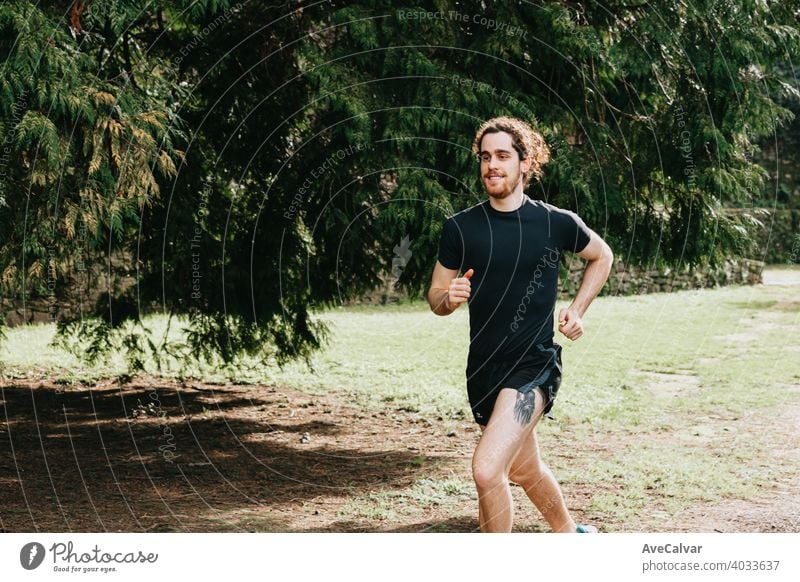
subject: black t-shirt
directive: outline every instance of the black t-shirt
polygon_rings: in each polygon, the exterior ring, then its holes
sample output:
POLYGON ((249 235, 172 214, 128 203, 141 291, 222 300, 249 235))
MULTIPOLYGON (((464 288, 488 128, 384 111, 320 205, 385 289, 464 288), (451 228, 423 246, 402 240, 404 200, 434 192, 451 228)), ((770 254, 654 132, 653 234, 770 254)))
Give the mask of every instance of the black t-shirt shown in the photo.
POLYGON ((439 246, 439 262, 448 269, 458 269, 462 274, 470 268, 475 269, 471 279, 471 294, 468 301, 470 320, 470 358, 485 361, 504 361, 537 351, 533 345, 552 342, 554 334, 554 313, 558 284, 559 260, 563 250, 581 252, 590 241, 590 232, 576 213, 524 196, 524 201, 519 209, 507 212, 495 210, 488 200, 457 213, 445 220, 439 246))

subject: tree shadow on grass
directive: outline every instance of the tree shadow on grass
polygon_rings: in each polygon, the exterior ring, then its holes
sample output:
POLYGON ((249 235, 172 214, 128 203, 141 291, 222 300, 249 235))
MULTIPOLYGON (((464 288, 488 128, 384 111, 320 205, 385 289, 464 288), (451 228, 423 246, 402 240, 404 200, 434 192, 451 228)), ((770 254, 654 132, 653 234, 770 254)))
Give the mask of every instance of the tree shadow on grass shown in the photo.
POLYGON ((7 531, 287 531, 292 517, 290 508, 322 496, 344 498, 367 491, 373 483, 407 482, 417 455, 386 440, 375 439, 374 446, 365 449, 344 436, 360 429, 337 405, 334 411, 327 401, 291 402, 283 393, 266 387, 219 386, 211 390, 193 390, 163 383, 118 385, 110 382, 93 387, 63 389, 52 384, 22 383, 0 386, 0 529, 7 531))
MULTIPOLYGON (((480 531, 477 514, 473 516, 457 516, 440 519, 431 519, 412 523, 408 523, 397 526, 366 525, 362 522, 350 520, 344 520, 333 523, 324 528, 310 528, 303 531, 312 532, 367 532, 390 533, 479 533, 480 531)), ((547 525, 543 523, 539 524, 515 524, 512 532, 521 533, 546 533, 550 531, 547 525)))
POLYGON ((311 533, 316 532, 381 533, 474 533, 480 530, 477 517, 458 516, 439 520, 434 519, 396 526, 386 526, 379 523, 367 525, 363 522, 352 520, 343 520, 335 522, 324 528, 309 528, 303 531, 311 533))

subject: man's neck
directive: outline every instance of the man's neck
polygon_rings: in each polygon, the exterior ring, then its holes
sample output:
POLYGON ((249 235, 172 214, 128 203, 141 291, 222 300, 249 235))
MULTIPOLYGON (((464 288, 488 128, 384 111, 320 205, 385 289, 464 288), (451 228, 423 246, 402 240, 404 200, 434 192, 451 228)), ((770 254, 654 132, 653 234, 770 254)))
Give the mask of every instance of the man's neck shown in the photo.
POLYGON ((490 205, 496 210, 504 212, 510 212, 519 209, 525 201, 526 197, 521 188, 503 199, 499 199, 489 196, 490 205))

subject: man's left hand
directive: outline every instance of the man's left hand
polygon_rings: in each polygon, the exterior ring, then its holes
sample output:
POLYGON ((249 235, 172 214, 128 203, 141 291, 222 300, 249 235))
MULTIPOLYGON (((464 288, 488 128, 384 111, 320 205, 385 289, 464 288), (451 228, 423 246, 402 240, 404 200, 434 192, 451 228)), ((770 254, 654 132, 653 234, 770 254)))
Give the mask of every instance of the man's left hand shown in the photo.
POLYGON ((577 310, 573 308, 562 308, 559 313, 559 331, 569 339, 574 341, 583 335, 583 330, 582 319, 577 310))

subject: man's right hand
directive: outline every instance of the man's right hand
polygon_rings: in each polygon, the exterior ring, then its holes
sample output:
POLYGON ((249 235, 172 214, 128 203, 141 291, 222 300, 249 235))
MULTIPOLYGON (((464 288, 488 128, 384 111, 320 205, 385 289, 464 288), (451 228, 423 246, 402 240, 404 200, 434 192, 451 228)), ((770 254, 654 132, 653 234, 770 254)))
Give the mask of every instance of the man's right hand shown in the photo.
POLYGON ((453 278, 450 283, 447 298, 447 302, 450 309, 455 309, 458 304, 465 302, 469 299, 471 291, 471 286, 470 279, 475 271, 471 268, 466 271, 463 277, 453 278))

